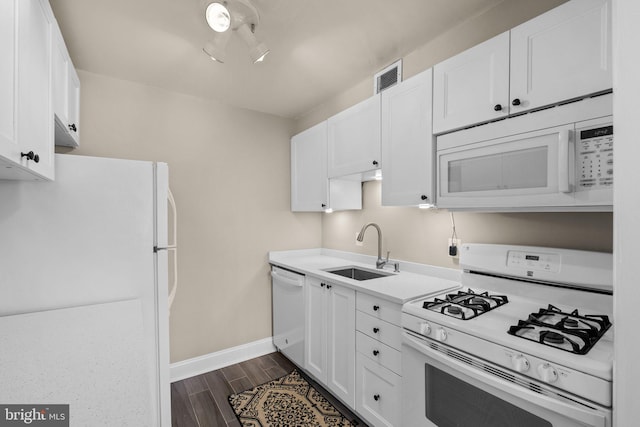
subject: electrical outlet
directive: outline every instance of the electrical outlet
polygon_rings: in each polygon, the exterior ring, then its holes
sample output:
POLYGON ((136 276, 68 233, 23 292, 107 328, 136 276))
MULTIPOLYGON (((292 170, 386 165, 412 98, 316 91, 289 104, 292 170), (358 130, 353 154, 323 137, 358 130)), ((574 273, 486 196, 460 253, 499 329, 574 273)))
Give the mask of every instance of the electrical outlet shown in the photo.
POLYGON ((462 243, 461 239, 455 239, 449 238, 448 241, 448 253, 450 257, 458 258, 460 249, 462 243))
POLYGON ((358 241, 357 238, 359 234, 359 232, 356 232, 355 235, 355 245, 358 246, 362 247, 363 246, 363 242, 358 241))

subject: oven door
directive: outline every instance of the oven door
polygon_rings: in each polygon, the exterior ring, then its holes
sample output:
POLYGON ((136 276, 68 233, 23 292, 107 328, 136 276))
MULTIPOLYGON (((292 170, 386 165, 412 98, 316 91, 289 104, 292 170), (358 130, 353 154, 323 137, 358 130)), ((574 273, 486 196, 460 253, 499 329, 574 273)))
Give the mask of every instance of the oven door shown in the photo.
POLYGON ((403 426, 467 427, 611 427, 611 410, 603 408, 574 396, 563 397, 561 392, 484 361, 415 334, 404 331, 402 348, 403 394, 403 426))

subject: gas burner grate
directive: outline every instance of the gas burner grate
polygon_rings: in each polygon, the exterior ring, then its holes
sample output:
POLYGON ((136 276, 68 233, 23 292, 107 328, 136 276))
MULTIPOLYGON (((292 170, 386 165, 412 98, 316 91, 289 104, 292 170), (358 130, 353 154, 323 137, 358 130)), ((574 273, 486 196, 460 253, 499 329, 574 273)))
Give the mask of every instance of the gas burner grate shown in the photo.
POLYGON ((607 315, 581 315, 577 310, 567 313, 550 304, 547 309, 541 309, 536 313, 531 313, 526 320, 519 320, 517 325, 511 326, 508 331, 509 334, 533 341, 562 350, 577 354, 586 354, 612 325, 607 315))
POLYGON ((458 318, 462 320, 469 320, 503 305, 508 303, 508 298, 503 295, 490 295, 487 291, 478 293, 471 289, 464 291, 459 291, 456 293, 448 294, 443 298, 436 298, 432 301, 427 301, 423 303, 423 308, 438 312, 442 314, 458 318))

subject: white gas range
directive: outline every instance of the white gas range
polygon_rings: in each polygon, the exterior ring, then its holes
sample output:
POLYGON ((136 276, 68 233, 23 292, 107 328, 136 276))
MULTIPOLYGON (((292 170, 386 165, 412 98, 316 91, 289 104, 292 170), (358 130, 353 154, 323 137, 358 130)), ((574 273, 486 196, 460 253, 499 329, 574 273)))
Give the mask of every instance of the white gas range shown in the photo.
POLYGON ((611 425, 613 347, 612 306, 612 254, 546 248, 467 244, 461 247, 460 263, 464 270, 460 289, 441 295, 412 301, 403 305, 403 425, 420 426, 526 427, 551 426, 591 426, 607 427, 611 425))

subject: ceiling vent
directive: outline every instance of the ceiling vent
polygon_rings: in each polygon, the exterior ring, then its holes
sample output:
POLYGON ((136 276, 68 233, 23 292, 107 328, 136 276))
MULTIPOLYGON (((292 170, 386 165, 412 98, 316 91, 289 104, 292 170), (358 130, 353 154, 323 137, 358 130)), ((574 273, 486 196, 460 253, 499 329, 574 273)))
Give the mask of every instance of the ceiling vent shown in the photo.
POLYGON ((384 90, 402 81, 402 58, 396 62, 385 68, 379 72, 375 74, 374 79, 374 95, 379 93, 384 90))

